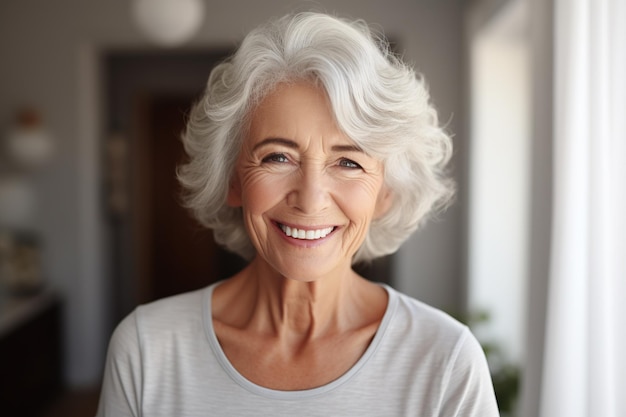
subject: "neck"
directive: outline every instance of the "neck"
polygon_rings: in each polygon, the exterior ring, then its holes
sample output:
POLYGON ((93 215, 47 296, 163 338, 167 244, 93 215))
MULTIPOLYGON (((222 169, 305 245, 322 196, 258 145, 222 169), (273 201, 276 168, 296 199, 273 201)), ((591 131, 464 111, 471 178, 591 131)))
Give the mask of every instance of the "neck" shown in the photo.
POLYGON ((349 328, 355 318, 353 312, 359 311, 359 290, 365 281, 351 270, 349 265, 342 271, 308 282, 282 276, 257 257, 239 278, 245 281, 239 290, 246 292, 245 299, 251 301, 246 303, 248 310, 246 315, 249 319, 248 325, 258 331, 272 333, 282 339, 300 341, 313 339, 349 328))

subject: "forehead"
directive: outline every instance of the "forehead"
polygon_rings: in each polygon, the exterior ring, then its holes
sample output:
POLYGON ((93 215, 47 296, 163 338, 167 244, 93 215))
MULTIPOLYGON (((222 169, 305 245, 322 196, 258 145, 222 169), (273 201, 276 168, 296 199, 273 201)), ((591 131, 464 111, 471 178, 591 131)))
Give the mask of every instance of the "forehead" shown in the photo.
POLYGON ((253 114, 262 113, 266 114, 277 109, 287 110, 294 107, 305 106, 313 107, 318 106, 324 107, 331 115, 329 100, 326 93, 323 88, 317 86, 311 82, 303 81, 289 82, 280 83, 270 90, 254 109, 253 114))
POLYGON ((329 139, 333 138, 352 142, 341 132, 336 123, 327 94, 322 88, 308 82, 298 82, 280 84, 261 101, 252 112, 250 122, 249 137, 253 140, 261 140, 269 136, 283 137, 291 139, 298 139, 298 137, 323 137, 329 139))

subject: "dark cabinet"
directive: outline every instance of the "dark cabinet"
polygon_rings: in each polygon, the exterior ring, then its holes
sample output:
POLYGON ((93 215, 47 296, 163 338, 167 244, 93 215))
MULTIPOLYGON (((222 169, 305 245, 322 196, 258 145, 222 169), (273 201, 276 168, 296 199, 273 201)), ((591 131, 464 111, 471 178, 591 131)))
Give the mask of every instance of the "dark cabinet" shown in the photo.
POLYGON ((52 293, 41 293, 36 295, 7 298, 0 302, 0 413, 6 417, 18 417, 37 416, 46 405, 60 392, 62 385, 62 340, 62 306, 60 300, 52 293))

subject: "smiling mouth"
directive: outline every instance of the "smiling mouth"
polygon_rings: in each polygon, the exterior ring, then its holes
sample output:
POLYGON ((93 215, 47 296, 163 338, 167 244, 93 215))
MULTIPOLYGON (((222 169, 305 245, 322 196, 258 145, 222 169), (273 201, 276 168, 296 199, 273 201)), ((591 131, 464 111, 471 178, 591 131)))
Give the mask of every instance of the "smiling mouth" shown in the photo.
POLYGON ((286 236, 291 237, 296 239, 307 240, 315 240, 323 238, 330 234, 336 227, 329 227, 320 229, 316 229, 306 230, 288 226, 282 224, 278 224, 280 228, 285 234, 286 236))

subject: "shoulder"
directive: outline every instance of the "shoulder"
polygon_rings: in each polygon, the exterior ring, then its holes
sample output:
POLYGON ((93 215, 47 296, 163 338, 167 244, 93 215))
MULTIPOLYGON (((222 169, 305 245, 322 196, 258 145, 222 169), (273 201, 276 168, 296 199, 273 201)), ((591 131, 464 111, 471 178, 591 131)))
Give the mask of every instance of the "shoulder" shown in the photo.
POLYGON ((190 357, 198 346, 203 346, 203 335, 204 328, 203 307, 211 286, 204 289, 158 300, 138 307, 118 324, 110 340, 104 374, 99 415, 113 415, 118 416, 139 415, 146 390, 163 383, 168 376, 175 375, 176 358, 190 357))
POLYGON ((390 307, 393 308, 393 319, 390 324, 390 327, 397 332, 403 333, 407 335, 414 335, 422 339, 426 339, 432 343, 437 342, 445 343, 446 342, 454 344, 461 338, 467 337, 469 331, 467 327, 443 311, 433 307, 391 288, 387 288, 390 298, 390 307))
POLYGON ((164 298, 139 306, 119 323, 112 335, 110 345, 113 350, 123 350, 129 346, 135 346, 141 348, 147 347, 161 339, 179 338, 194 335, 202 334, 204 326, 204 306, 210 287, 164 298))
POLYGON ((420 362, 415 365, 421 367, 425 364, 429 364, 441 370, 448 368, 448 370, 477 365, 481 367, 485 365, 484 353, 479 343, 467 327, 446 313, 440 310, 392 289, 388 289, 392 308, 385 336, 385 347, 391 355, 399 354, 414 358, 420 362))
POLYGON ((388 327, 383 348, 384 358, 398 362, 395 377, 416 389, 411 394, 417 397, 419 392, 427 392, 431 394, 425 401, 432 409, 441 410, 437 415, 480 416, 498 416, 496 403, 488 367, 484 353, 478 341, 466 326, 442 311, 394 290, 388 290, 395 306, 388 327))
POLYGON ((176 295, 157 300, 150 303, 139 306, 134 313, 138 322, 142 325, 158 326, 163 327, 180 324, 180 319, 194 318, 201 318, 203 305, 205 298, 210 287, 176 295))

